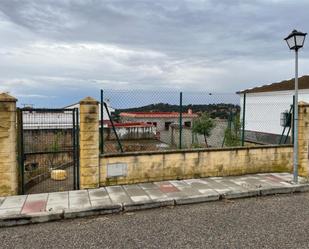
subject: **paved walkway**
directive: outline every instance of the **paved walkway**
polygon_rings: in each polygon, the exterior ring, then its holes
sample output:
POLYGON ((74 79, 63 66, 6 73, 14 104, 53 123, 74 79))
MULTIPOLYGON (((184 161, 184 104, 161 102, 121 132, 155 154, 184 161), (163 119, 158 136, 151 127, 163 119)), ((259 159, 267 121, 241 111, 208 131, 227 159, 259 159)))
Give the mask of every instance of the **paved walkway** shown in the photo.
POLYGON ((288 193, 309 191, 309 184, 305 182, 305 179, 300 178, 300 184, 295 185, 290 183, 292 175, 288 173, 269 173, 267 174, 259 174, 231 177, 214 177, 198 179, 178 180, 128 185, 104 187, 97 189, 60 192, 6 197, 0 197, 0 227, 33 223, 69 218, 82 217, 92 215, 114 213, 167 206, 205 202, 218 200, 223 198, 230 199, 264 195, 288 193))

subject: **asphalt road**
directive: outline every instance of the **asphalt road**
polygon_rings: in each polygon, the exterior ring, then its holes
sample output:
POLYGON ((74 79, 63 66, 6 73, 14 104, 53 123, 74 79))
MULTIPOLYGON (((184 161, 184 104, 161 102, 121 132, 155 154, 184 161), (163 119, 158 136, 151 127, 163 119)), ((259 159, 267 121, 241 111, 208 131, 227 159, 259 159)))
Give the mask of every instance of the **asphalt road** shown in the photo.
POLYGON ((87 248, 181 248, 252 248, 309 248, 309 193, 303 194, 285 195, 244 199, 229 201, 223 201, 150 210, 123 214, 103 216, 24 226, 5 228, 0 228, 0 248, 87 248))

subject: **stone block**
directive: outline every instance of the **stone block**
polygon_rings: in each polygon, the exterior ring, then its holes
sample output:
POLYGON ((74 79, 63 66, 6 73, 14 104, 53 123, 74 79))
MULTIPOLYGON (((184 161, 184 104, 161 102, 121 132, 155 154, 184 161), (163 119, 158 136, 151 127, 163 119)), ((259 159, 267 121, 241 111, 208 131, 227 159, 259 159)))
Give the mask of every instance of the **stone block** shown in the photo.
POLYGON ((83 159, 97 159, 95 160, 99 161, 99 158, 98 151, 91 149, 81 149, 80 152, 80 158, 83 159))
POLYGON ((12 97, 4 93, 0 95, 0 176, 0 196, 6 196, 10 195, 17 194, 18 177, 17 166, 17 145, 16 116, 16 99, 12 97))
MULTIPOLYGON (((15 161, 9 161, 9 159, 5 160, 4 159, 1 165, 0 163, 0 171, 1 175, 3 173, 14 173, 16 172, 17 162, 15 161), (11 166, 15 165, 15 167, 14 168, 11 166)), ((0 157, 0 161, 2 161, 1 159, 0 157)), ((0 179, 2 178, 0 175, 0 179)))
POLYGON ((88 142, 92 141, 94 145, 95 144, 98 144, 99 132, 100 131, 95 132, 83 131, 81 129, 80 134, 80 143, 82 143, 84 141, 88 142))
POLYGON ((93 175, 95 176, 80 176, 80 183, 81 189, 93 188, 97 188, 99 185, 99 176, 97 175, 93 175))
POLYGON ((97 176, 99 172, 98 167, 96 166, 94 167, 84 167, 80 169, 80 174, 82 177, 89 176, 95 176, 93 175, 97 176))
POLYGON ((98 113, 89 114, 85 113, 80 113, 81 115, 80 121, 81 127, 80 126, 81 130, 85 125, 89 125, 95 127, 99 127, 98 117, 98 113))
POLYGON ((99 126, 95 124, 94 125, 91 121, 91 123, 80 123, 80 129, 84 132, 99 132, 99 126))

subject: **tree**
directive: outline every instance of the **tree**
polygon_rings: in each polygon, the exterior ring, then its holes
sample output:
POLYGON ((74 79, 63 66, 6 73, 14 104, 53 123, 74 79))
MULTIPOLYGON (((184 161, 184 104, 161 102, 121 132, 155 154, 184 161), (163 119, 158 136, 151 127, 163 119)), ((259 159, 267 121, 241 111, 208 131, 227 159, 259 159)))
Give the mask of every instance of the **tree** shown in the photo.
POLYGON ((52 143, 49 146, 48 152, 49 151, 53 153, 48 154, 49 167, 52 169, 55 165, 56 163, 56 159, 58 159, 59 155, 60 154, 56 153, 60 151, 60 141, 58 140, 63 139, 64 136, 63 133, 64 132, 58 131, 54 134, 52 143))
POLYGON ((213 119, 211 119, 208 113, 204 112, 201 117, 198 118, 193 124, 192 131, 195 133, 203 135, 205 142, 207 148, 208 146, 207 137, 210 136, 212 130, 215 126, 213 119))
POLYGON ((239 113, 235 116, 231 115, 229 119, 229 122, 228 126, 225 131, 225 135, 224 144, 229 147, 234 146, 240 146, 241 144, 241 137, 240 139, 241 132, 241 128, 240 117, 239 113))

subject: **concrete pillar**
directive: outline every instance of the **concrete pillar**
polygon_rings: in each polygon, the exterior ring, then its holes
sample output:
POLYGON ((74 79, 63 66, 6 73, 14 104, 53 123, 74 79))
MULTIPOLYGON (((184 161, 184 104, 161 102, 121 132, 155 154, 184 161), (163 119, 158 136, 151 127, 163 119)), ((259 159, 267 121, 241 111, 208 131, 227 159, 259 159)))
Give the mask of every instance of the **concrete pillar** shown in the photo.
POLYGON ((86 98, 80 101, 80 188, 82 189, 95 188, 99 187, 99 102, 94 99, 90 97, 86 97, 86 98))
POLYGON ((14 195, 18 194, 18 172, 17 149, 17 136, 16 113, 16 103, 17 99, 3 92, 0 96, 0 196, 5 196, 14 195))
POLYGON ((298 109, 299 107, 299 131, 298 135, 299 157, 299 176, 309 176, 309 159, 308 161, 309 155, 309 104, 305 102, 299 102, 298 109))

